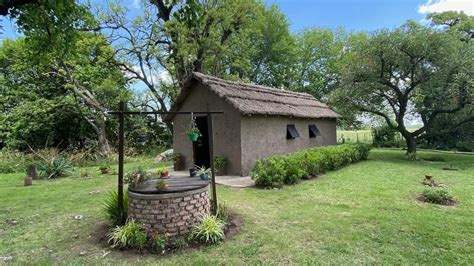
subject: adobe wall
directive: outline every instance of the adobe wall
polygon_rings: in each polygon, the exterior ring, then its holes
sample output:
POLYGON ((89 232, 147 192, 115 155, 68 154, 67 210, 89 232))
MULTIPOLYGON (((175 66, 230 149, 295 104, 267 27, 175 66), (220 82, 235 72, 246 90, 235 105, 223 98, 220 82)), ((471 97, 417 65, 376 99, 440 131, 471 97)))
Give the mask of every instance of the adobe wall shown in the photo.
POLYGON ((242 119, 241 129, 242 141, 241 145, 242 149, 242 171, 243 175, 248 175, 254 164, 255 160, 277 154, 282 154, 315 147, 329 145, 333 145, 337 144, 336 127, 336 119, 312 119, 294 118, 278 116, 243 116, 242 119), (294 123, 301 137, 294 139, 286 139, 287 125, 294 123), (315 124, 322 135, 315 138, 309 138, 309 132, 308 125, 315 124))
MULTIPOLYGON (((215 94, 208 90, 205 86, 199 84, 194 86, 178 111, 223 111, 224 115, 213 115, 214 151, 214 155, 224 156, 227 160, 225 171, 227 175, 241 175, 240 130, 240 114, 229 104, 215 94)), ((192 142, 188 139, 187 132, 190 126, 191 115, 176 115, 173 119, 173 144, 174 152, 183 154, 185 158, 185 167, 187 169, 193 166, 192 147, 192 142)))

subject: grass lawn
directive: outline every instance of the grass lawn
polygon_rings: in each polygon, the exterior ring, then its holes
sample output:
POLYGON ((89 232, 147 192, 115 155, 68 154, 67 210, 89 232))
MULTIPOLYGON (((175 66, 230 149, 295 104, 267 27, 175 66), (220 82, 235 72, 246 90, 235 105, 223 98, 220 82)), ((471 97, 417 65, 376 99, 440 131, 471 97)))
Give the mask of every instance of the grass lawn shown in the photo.
MULTIPOLYGON (((216 246, 181 252, 167 257, 152 255, 133 255, 111 250, 97 241, 99 228, 104 221, 101 210, 101 203, 107 191, 116 187, 115 175, 98 176, 94 178, 66 178, 50 181, 36 181, 32 187, 22 187, 23 173, 0 175, 0 256, 13 256, 13 263, 139 263, 188 264, 268 264, 307 263, 340 264, 367 263, 402 264, 474 264, 474 156, 419 152, 420 157, 443 157, 446 162, 420 161, 405 161, 401 150, 372 150, 369 160, 326 174, 319 179, 308 181, 278 190, 240 189, 225 187, 218 187, 219 198, 242 217, 243 223, 240 232, 231 239, 216 246), (446 207, 417 202, 414 197, 425 188, 421 183, 425 174, 433 175, 436 180, 445 183, 459 201, 458 207, 446 207), (456 167, 460 171, 447 171, 440 169, 447 166, 456 167), (83 220, 74 220, 73 215, 83 215, 83 220)), ((146 167, 157 167, 149 160, 125 165, 129 169, 142 165, 146 167)))

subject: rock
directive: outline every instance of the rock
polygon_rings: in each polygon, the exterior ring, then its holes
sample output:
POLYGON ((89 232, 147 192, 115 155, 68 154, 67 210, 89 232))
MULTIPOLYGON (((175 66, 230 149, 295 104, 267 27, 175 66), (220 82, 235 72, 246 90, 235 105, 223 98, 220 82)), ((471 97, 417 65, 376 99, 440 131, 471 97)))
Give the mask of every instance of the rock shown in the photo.
POLYGON ((13 260, 13 257, 11 256, 0 256, 0 260, 3 260, 5 262, 13 260))
POLYGON ((172 159, 173 153, 174 152, 172 148, 161 153, 157 156, 155 158, 155 162, 167 161, 172 159))

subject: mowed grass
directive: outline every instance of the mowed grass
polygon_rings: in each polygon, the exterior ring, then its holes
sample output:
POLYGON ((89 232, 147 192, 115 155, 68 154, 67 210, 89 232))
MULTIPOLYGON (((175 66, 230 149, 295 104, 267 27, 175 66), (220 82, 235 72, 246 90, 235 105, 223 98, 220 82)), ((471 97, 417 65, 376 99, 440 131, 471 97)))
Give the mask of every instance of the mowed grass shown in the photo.
MULTIPOLYGON (((474 264, 474 156, 419 152, 420 157, 442 156, 446 161, 403 161, 403 151, 387 150, 373 150, 368 160, 324 175, 316 179, 278 190, 240 189, 218 186, 218 195, 221 202, 225 201, 227 206, 241 216, 243 222, 239 234, 218 245, 183 251, 164 257, 148 254, 133 254, 112 250, 97 241, 100 225, 105 222, 101 210, 101 202, 107 191, 116 188, 116 176, 110 175, 87 179, 67 178, 51 181, 36 181, 33 187, 22 187, 22 174, 0 175, 0 256, 13 256, 12 263, 60 263, 137 264, 297 264, 364 264, 368 263, 387 264, 474 264), (425 175, 432 175, 437 181, 445 183, 460 203, 454 207, 446 207, 418 202, 415 198, 424 188, 421 182, 425 175), (459 171, 445 171, 443 167, 459 168, 459 171), (83 215, 83 220, 74 220, 73 215, 83 215)), ((157 167, 152 162, 142 162, 145 167, 157 167)), ((127 164, 128 170, 137 167, 139 163, 127 164)))

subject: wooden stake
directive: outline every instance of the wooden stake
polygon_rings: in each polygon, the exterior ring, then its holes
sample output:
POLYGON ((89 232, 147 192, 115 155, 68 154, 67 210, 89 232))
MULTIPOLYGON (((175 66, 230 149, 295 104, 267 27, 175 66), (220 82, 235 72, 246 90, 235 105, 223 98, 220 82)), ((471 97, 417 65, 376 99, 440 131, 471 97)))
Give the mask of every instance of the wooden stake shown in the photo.
POLYGON ((217 201, 216 185, 215 180, 214 158, 213 145, 213 141, 212 120, 212 114, 208 112, 207 117, 208 132, 209 146, 210 165, 211 169, 211 177, 212 197, 212 202, 211 211, 213 215, 216 215, 218 206, 217 201))
POLYGON ((124 166, 124 119, 125 103, 121 100, 119 104, 119 109, 120 113, 118 114, 119 118, 119 138, 118 151, 119 155, 118 162, 118 196, 117 225, 125 225, 125 219, 123 211, 124 210, 123 201, 123 188, 124 166))

